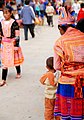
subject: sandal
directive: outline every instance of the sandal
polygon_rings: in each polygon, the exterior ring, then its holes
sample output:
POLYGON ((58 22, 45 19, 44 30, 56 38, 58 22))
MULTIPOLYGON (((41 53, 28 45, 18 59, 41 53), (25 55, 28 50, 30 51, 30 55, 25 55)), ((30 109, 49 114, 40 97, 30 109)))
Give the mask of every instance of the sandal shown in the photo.
POLYGON ((6 81, 4 80, 3 79, 1 83, 0 81, 0 87, 5 86, 6 86, 6 81))
POLYGON ((21 74, 17 74, 16 76, 16 80, 17 79, 21 78, 21 74))

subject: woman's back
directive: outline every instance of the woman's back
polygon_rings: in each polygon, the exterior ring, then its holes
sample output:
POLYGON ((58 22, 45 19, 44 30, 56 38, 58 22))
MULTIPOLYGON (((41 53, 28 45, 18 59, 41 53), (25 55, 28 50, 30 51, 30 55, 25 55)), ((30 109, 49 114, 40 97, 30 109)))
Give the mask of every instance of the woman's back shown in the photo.
MULTIPOLYGON (((65 33, 65 34, 60 37, 56 43, 54 47, 55 51, 57 52, 60 57, 61 61, 61 66, 62 72, 64 75, 67 74, 69 75, 67 77, 69 78, 69 76, 74 76, 84 74, 84 33, 83 33, 80 31, 74 28, 70 27, 69 27, 65 33)), ((76 80, 71 78, 69 79, 68 78, 67 82, 72 83, 76 82, 74 81, 76 80), (70 79, 71 79, 73 80, 70 81, 70 79)), ((63 75, 60 80, 60 82, 64 82, 63 75)))

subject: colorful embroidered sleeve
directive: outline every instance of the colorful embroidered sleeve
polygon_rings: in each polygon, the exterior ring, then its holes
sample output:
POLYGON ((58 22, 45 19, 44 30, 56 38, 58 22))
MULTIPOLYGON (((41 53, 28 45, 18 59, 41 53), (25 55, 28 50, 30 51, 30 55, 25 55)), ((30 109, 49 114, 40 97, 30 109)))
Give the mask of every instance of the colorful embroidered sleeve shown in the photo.
POLYGON ((54 69, 56 70, 60 70, 61 66, 61 62, 60 57, 56 54, 58 53, 54 52, 54 69))
POLYGON ((61 63, 62 59, 64 59, 63 51, 62 46, 61 39, 59 39, 55 42, 54 49, 54 69, 56 70, 60 70, 61 68, 61 63))

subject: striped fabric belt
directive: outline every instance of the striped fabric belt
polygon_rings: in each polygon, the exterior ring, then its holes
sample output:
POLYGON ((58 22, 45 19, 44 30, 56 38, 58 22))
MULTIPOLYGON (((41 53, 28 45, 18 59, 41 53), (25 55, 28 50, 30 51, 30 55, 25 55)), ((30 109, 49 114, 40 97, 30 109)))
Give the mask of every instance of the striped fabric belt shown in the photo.
POLYGON ((82 88, 84 85, 84 76, 78 75, 77 75, 75 83, 75 90, 74 97, 77 98, 83 98, 83 93, 82 88))

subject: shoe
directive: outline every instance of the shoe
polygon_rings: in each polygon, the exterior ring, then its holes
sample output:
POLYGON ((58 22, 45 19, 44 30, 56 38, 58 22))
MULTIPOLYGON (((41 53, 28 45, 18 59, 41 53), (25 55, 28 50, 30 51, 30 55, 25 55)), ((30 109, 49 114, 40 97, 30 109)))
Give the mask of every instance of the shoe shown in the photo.
POLYGON ((32 38, 36 37, 34 36, 36 35, 32 35, 32 38))
POLYGON ((33 39, 35 36, 32 36, 33 39))
POLYGON ((4 80, 3 79, 0 83, 0 87, 5 86, 6 86, 6 81, 4 80))
POLYGON ((21 78, 21 74, 17 74, 16 76, 16 80, 17 79, 21 78))
POLYGON ((28 41, 28 39, 25 39, 25 41, 28 41))
POLYGON ((51 26, 54 27, 54 25, 51 26))

